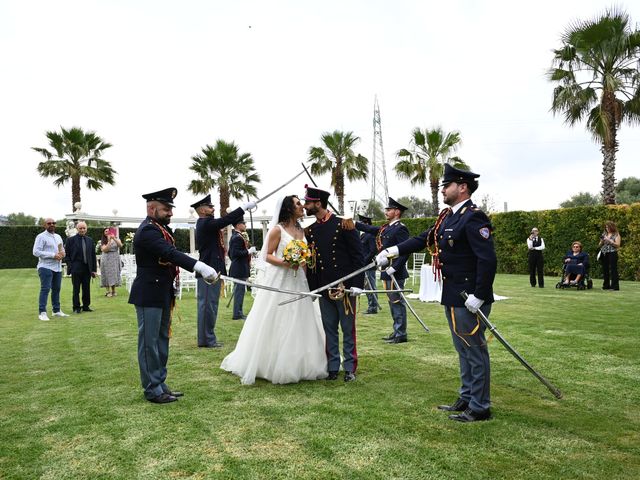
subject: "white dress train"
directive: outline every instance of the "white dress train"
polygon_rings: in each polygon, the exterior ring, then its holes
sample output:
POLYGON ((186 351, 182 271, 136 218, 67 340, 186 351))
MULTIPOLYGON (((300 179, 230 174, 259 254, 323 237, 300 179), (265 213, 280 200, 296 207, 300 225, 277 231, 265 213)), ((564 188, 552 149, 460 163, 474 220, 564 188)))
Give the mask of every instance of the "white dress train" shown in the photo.
MULTIPOLYGON (((222 361, 221 368, 241 377, 241 384, 254 384, 256 378, 263 378, 275 384, 295 383, 301 380, 315 380, 327 377, 327 359, 325 351, 325 337, 318 305, 309 297, 281 306, 277 303, 293 297, 291 295, 257 289, 253 306, 246 319, 235 349, 222 361)), ((302 269, 296 272, 291 269, 266 263, 263 275, 259 274, 259 283, 274 287, 297 291, 309 291, 305 273, 302 269)), ((278 258, 283 256, 283 250, 293 237, 278 225, 281 231, 281 238, 275 254, 278 258)))

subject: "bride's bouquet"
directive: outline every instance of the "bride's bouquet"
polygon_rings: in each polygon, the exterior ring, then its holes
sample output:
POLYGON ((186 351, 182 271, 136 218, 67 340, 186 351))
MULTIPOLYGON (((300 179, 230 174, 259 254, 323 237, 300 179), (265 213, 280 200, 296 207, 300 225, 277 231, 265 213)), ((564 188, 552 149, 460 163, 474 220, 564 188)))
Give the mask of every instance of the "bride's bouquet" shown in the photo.
POLYGON ((285 247, 283 251, 283 256, 284 260, 297 270, 301 264, 307 262, 307 259, 311 256, 311 252, 307 244, 303 240, 292 239, 285 247))

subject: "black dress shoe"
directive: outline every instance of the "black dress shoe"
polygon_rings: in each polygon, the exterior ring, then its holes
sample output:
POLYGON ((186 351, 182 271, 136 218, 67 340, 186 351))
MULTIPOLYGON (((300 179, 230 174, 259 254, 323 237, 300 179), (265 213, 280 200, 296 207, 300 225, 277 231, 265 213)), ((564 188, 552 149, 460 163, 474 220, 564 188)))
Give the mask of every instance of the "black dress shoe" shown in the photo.
POLYGON ((223 346, 223 344, 218 342, 213 343, 215 344, 205 345, 198 345, 199 348, 222 348, 223 346))
POLYGON ((79 308, 75 308, 73 309, 74 313, 78 314, 82 313, 82 310, 79 308))
POLYGON ((344 382, 348 383, 356 380, 356 376, 355 373, 346 371, 344 375, 344 382))
POLYGON ((246 316, 244 315, 242 315, 238 317, 232 317, 232 320, 245 320, 246 318, 246 316))
POLYGON ((184 393, 179 391, 167 391, 169 392, 164 392, 169 395, 177 398, 179 397, 183 397, 184 395, 184 393))
POLYGON ((336 371, 331 371, 329 372, 328 373, 328 377, 327 375, 326 380, 337 380, 338 376, 338 372, 336 371))
POLYGON ((368 310, 363 313, 365 314, 376 314, 379 312, 376 310, 368 310))
POLYGON ((395 334, 393 331, 390 335, 383 337, 381 338, 386 341, 395 338, 395 334))
POLYGON ((390 344, 394 344, 405 343, 408 341, 407 336, 397 336, 390 339, 386 340, 386 343, 390 344))
POLYGON ((82 311, 87 312, 93 312, 94 310, 89 307, 84 307, 83 306, 82 311))
POLYGON ((153 403, 163 404, 166 403, 170 403, 178 400, 175 396, 165 393, 162 394, 157 396, 153 398, 147 400, 153 403))
POLYGON ((481 412, 477 412, 468 408, 463 412, 458 414, 450 415, 449 419, 456 421, 468 423, 470 422, 490 420, 491 416, 490 408, 481 412))
POLYGON ((467 402, 460 398, 459 398, 451 405, 439 405, 436 407, 440 410, 456 412, 461 412, 465 411, 468 407, 468 402, 467 402))

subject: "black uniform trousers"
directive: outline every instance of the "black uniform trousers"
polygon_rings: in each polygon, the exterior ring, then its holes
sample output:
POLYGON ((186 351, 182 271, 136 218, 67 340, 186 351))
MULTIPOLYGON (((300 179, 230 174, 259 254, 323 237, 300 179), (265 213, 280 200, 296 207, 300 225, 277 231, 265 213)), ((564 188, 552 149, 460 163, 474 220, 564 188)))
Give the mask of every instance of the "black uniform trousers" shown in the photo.
POLYGON ((530 278, 530 283, 532 287, 536 287, 536 274, 537 272, 538 284, 540 288, 544 287, 544 264, 543 255, 542 251, 538 250, 530 250, 528 253, 528 262, 530 278))

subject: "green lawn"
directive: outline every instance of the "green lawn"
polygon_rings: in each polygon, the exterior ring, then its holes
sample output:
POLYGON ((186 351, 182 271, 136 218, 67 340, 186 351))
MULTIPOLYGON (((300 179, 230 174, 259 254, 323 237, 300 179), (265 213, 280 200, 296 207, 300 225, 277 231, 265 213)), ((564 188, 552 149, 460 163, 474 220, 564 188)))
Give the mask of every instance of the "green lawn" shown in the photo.
MULTIPOLYGON (((196 305, 191 293, 179 303, 170 355, 168 385, 186 393, 177 403, 159 406, 142 400, 136 356, 136 319, 123 288, 115 298, 107 298, 93 285, 94 312, 43 322, 37 319, 38 278, 34 270, 1 270, 0 333, 2 338, 0 388, 0 479, 130 478, 239 478, 484 479, 640 479, 640 380, 639 339, 640 283, 622 282, 620 292, 600 291, 600 280, 591 291, 560 291, 553 288, 558 279, 548 277, 546 290, 530 288, 526 276, 498 275, 495 292, 511 298, 495 304, 491 320, 517 350, 564 393, 564 399, 557 400, 495 340, 491 341, 493 420, 469 425, 451 421, 434 406, 455 400, 458 383, 458 364, 441 305, 412 302, 433 333, 427 335, 415 320, 409 319, 410 342, 388 346, 379 339, 391 331, 388 306, 381 314, 358 318, 359 375, 356 383, 318 381, 276 386, 260 380, 253 386, 241 386, 238 378, 219 369, 222 358, 231 351, 242 326, 222 301, 217 332, 225 347, 221 350, 196 348, 196 305)), ((71 284, 65 278, 62 295, 64 310, 70 311, 71 284)))

